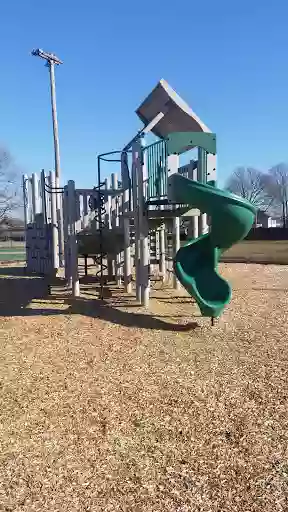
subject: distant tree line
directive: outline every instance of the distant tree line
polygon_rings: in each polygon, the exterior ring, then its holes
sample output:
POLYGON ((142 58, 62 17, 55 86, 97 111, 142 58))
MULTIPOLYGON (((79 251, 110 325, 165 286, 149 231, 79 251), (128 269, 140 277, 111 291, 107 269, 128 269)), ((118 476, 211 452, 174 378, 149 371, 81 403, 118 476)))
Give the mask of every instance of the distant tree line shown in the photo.
POLYGON ((271 216, 276 216, 282 218, 283 227, 288 227, 288 164, 281 163, 274 166, 266 172, 263 172, 251 167, 242 167, 236 168, 227 181, 225 188, 230 191, 246 199, 252 203, 260 210, 271 216))
POLYGON ((0 146, 0 225, 5 222, 8 216, 18 208, 21 204, 21 200, 20 173, 14 162, 12 157, 8 150, 4 147, 0 146))

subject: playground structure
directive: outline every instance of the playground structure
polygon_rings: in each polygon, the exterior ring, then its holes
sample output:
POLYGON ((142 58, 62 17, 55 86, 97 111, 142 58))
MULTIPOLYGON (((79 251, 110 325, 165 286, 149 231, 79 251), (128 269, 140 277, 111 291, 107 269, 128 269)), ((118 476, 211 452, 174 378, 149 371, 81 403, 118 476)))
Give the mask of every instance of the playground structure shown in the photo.
POLYGON ((54 172, 50 172, 48 177, 42 170, 40 180, 34 173, 31 178, 23 177, 25 221, 27 228, 27 268, 31 271, 49 275, 57 272, 59 267, 64 265, 66 281, 74 296, 80 296, 78 255, 94 257, 98 267, 97 274, 100 284, 100 297, 103 298, 104 283, 115 280, 119 287, 123 282, 126 293, 132 293, 132 283, 135 279, 135 293, 137 301, 147 308, 149 303, 150 281, 153 266, 159 265, 159 276, 164 282, 173 267, 173 286, 177 289, 181 284, 194 297, 203 315, 213 318, 219 316, 231 297, 231 286, 216 272, 221 253, 246 236, 253 224, 255 209, 250 203, 234 195, 216 188, 216 137, 165 81, 161 80, 136 111, 144 126, 122 150, 98 155, 98 185, 90 189, 76 188, 75 182, 71 180, 62 188, 56 188, 54 172), (117 163, 121 172, 111 174, 111 178, 102 179, 103 162, 117 163), (197 147, 198 159, 181 166, 180 161, 181 155, 197 147), (185 225, 191 240, 180 248, 180 223, 185 225), (145 145, 149 132, 159 139, 149 145, 145 145), (207 224, 207 213, 210 219, 209 228, 207 224))

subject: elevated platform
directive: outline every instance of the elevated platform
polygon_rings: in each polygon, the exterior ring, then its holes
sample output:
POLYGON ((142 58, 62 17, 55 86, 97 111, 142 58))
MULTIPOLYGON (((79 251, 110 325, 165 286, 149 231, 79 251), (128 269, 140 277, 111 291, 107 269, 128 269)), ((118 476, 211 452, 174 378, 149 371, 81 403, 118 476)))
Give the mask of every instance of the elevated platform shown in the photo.
POLYGON ((124 250, 124 234, 122 228, 116 228, 109 230, 104 228, 102 232, 102 237, 100 237, 99 232, 94 233, 92 232, 81 232, 77 234, 78 248, 78 253, 84 255, 96 255, 102 253, 114 255, 124 250))
MULTIPOLYGON (((199 216, 200 214, 199 210, 191 207, 187 205, 183 205, 172 203, 168 203, 167 200, 159 201, 154 202, 153 200, 146 203, 146 209, 149 221, 155 219, 163 220, 167 220, 172 219, 176 217, 190 217, 199 216)), ((133 220, 135 216, 134 211, 133 211, 122 214, 125 216, 133 220)))
POLYGON ((169 199, 155 200, 151 199, 146 202, 146 206, 148 213, 148 219, 167 219, 177 217, 192 217, 200 215, 199 210, 191 207, 192 206, 175 203, 167 200, 169 199))
MULTIPOLYGON (((122 227, 117 227, 110 230, 106 228, 103 228, 101 237, 98 231, 91 227, 90 231, 84 231, 77 233, 78 249, 78 254, 85 255, 96 256, 101 252, 115 257, 118 253, 124 251, 124 231, 122 227)), ((188 206, 171 204, 171 205, 166 204, 165 209, 152 210, 148 210, 148 217, 149 229, 152 230, 159 228, 164 220, 168 231, 173 229, 173 218, 178 217, 187 218, 200 215, 199 209, 192 209, 188 206)), ((130 236, 133 239, 135 233, 134 228, 134 222, 135 216, 134 212, 129 212, 123 215, 130 217, 130 236)))

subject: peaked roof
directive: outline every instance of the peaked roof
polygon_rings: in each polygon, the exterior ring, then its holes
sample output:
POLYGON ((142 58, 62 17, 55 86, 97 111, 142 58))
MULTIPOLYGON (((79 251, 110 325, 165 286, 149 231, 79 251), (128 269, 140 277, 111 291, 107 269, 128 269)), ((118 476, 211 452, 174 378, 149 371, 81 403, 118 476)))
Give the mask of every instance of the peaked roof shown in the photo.
POLYGON ((161 79, 156 86, 140 105, 136 111, 136 113, 145 126, 156 117, 159 112, 166 114, 152 130, 155 135, 161 138, 165 138, 169 133, 185 131, 198 132, 212 132, 192 110, 188 105, 172 88, 164 79, 161 79))

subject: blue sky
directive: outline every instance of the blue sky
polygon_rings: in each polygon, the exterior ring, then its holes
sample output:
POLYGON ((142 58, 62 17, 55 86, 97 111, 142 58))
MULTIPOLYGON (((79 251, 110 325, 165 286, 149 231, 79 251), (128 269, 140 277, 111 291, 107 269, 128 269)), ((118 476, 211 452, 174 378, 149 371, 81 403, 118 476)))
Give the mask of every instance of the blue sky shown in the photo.
POLYGON ((21 168, 27 173, 53 168, 53 146, 47 70, 40 59, 33 58, 29 53, 35 46, 54 52, 63 59, 64 65, 56 70, 62 175, 63 181, 75 178, 77 186, 90 187, 96 183, 96 153, 121 148, 141 125, 134 112, 142 100, 161 78, 165 78, 218 136, 218 167, 221 183, 237 165, 251 165, 264 170, 273 164, 288 159, 287 151, 288 133, 288 71, 287 32, 288 0, 261 1, 209 0, 203 1, 181 0, 170 2, 115 0, 98 1, 94 0, 52 0, 45 2, 26 0, 2 0, 0 7, 1 28, 0 33, 1 57, 0 104, 0 142, 8 147, 21 168))

